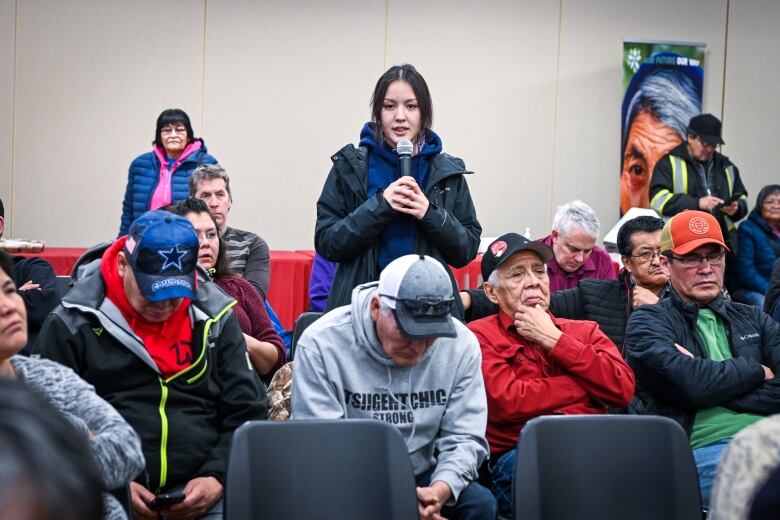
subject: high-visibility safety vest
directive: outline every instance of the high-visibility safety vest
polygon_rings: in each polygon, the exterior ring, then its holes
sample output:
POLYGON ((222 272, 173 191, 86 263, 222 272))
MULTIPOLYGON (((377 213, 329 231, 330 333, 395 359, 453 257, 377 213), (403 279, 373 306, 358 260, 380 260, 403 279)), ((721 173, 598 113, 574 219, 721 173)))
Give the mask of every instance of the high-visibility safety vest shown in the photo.
MULTIPOLYGON (((662 189, 655 195, 651 201, 651 206, 659 215, 663 215, 663 209, 675 193, 688 194, 688 175, 687 162, 680 157, 676 156, 670 154, 668 157, 672 168, 672 176, 673 192, 667 189, 662 189)), ((735 174, 733 165, 730 165, 725 168, 724 172, 726 176, 728 189, 726 198, 732 198, 735 174)), ((729 217, 724 215, 728 229, 732 231, 736 227, 729 217)), ((746 200, 746 196, 744 193, 740 198, 746 200)))

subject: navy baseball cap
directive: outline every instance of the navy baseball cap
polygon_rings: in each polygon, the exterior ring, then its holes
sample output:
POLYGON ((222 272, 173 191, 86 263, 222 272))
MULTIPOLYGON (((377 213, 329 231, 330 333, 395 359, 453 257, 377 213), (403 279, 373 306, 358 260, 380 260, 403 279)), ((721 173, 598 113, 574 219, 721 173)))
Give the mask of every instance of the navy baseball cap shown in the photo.
POLYGON ((196 268, 199 245, 198 237, 192 225, 187 219, 162 210, 145 212, 131 224, 124 249, 125 254, 135 276, 136 282, 144 297, 151 301, 161 301, 176 298, 185 298, 194 299, 196 290, 196 268))

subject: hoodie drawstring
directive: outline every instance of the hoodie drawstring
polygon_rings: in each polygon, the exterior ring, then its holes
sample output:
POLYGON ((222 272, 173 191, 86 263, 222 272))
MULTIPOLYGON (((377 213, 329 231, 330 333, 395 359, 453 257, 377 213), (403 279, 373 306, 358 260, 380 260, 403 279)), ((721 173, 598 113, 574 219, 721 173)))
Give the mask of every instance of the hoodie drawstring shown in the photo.
MULTIPOLYGON (((378 389, 387 391, 391 400, 398 404, 399 408, 409 412, 412 417, 412 429, 407 441, 406 442, 407 448, 411 449, 410 444, 416 431, 416 420, 413 409, 410 402, 406 404, 400 401, 391 390, 392 382, 392 373, 390 365, 385 365, 386 368, 388 379, 386 386, 377 386, 378 389)), ((409 370, 408 386, 409 390, 407 395, 411 398, 412 390, 412 372, 415 366, 411 366, 409 370)))
MULTIPOLYGON (((416 420, 413 409, 411 406, 411 399, 410 400, 409 407, 409 411, 412 416, 412 429, 409 437, 409 441, 407 443, 407 447, 411 449, 410 443, 413 439, 416 429, 416 420)), ((411 398, 412 391, 412 371, 414 370, 414 366, 411 366, 409 372, 409 380, 408 382, 409 390, 408 394, 411 398)))

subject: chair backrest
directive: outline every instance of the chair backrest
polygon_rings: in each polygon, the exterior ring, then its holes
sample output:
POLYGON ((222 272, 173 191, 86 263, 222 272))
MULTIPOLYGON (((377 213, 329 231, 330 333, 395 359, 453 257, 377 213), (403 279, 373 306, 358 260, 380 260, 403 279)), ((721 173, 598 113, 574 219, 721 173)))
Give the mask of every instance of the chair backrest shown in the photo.
POLYGON ((300 337, 305 329, 324 314, 321 312, 304 312, 298 316, 295 322, 290 353, 290 360, 293 360, 296 346, 300 337))
POLYGON ((66 275, 58 275, 56 278, 57 288, 60 298, 64 297, 71 289, 71 277, 66 275))
POLYGON ((522 430, 519 441, 513 487, 514 518, 519 519, 581 519, 701 519, 702 512, 696 467, 687 436, 682 428, 673 420, 658 416, 593 415, 589 416, 544 416, 529 421, 522 430))
POLYGON ((406 447, 399 432, 387 423, 370 420, 301 420, 297 421, 255 421, 246 423, 235 432, 229 458, 225 498, 225 520, 260 518, 271 520, 319 519, 360 520, 368 518, 383 520, 418 519, 418 514, 414 475, 406 447))

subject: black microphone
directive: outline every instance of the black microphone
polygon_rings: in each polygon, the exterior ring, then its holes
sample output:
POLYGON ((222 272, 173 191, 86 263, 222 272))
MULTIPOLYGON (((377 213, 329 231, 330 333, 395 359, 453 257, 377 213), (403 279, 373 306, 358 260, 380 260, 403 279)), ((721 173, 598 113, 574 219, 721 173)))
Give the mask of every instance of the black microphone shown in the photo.
POLYGON ((399 157, 399 164, 401 176, 411 176, 411 158, 413 151, 413 146, 411 140, 404 139, 397 142, 396 152, 399 157))

